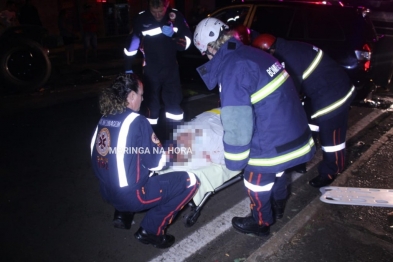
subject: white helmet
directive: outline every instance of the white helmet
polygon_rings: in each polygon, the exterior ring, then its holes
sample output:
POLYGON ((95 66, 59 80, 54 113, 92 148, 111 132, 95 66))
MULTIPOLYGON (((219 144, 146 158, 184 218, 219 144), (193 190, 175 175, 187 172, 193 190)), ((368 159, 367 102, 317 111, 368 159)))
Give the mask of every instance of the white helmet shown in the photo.
POLYGON ((203 56, 205 52, 206 52, 208 43, 213 42, 219 38, 220 32, 224 30, 225 29, 229 29, 229 28, 226 24, 219 20, 215 18, 211 17, 203 19, 199 24, 198 24, 194 33, 194 44, 198 50, 202 53, 203 56))

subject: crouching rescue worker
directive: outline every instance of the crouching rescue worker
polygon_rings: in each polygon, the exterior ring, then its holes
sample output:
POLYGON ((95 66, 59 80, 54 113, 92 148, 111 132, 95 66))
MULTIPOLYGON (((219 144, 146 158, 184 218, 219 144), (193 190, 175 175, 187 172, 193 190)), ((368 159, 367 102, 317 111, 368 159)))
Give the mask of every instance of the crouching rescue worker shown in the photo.
POLYGON ((145 99, 142 109, 144 114, 152 125, 156 125, 159 119, 161 94, 165 109, 165 114, 166 118, 172 121, 179 121, 183 120, 183 111, 180 105, 183 98, 178 66, 176 56, 178 51, 185 51, 191 44, 191 40, 192 34, 183 15, 178 11, 169 7, 169 0, 149 0, 149 10, 140 13, 136 18, 134 24, 130 42, 126 46, 124 50, 125 56, 125 67, 126 73, 132 72, 132 67, 133 59, 139 50, 143 53, 144 57, 143 69, 145 89, 145 99))
MULTIPOLYGON (((304 108, 308 117, 310 127, 313 132, 318 132, 323 154, 323 159, 318 167, 319 175, 308 182, 312 187, 321 187, 326 186, 333 182, 337 175, 343 171, 345 164, 345 147, 348 116, 351 103, 356 94, 355 88, 343 68, 327 55, 320 49, 310 44, 294 41, 290 41, 267 34, 262 34, 253 41, 252 45, 263 50, 267 51, 285 64, 285 68, 293 78, 299 93, 305 96, 304 103, 304 108)), ((301 168, 305 173, 305 165, 301 168)))
POLYGON ((173 172, 162 175, 152 176, 153 171, 162 169, 166 163, 166 155, 160 143, 146 118, 138 113, 143 97, 143 85, 134 74, 118 76, 111 87, 104 89, 100 97, 99 104, 102 115, 91 142, 91 153, 93 169, 100 182, 100 190, 104 199, 116 208, 117 212, 136 212, 148 210, 145 215, 138 230, 134 235, 137 240, 144 244, 150 244, 158 248, 166 248, 171 246, 175 240, 174 236, 166 234, 166 227, 183 207, 192 199, 199 186, 199 180, 193 173, 185 172, 173 172))
POLYGON ((226 167, 231 170, 244 170, 244 184, 251 201, 250 206, 252 215, 245 217, 236 217, 232 218, 232 224, 235 229, 243 233, 249 233, 261 236, 268 235, 274 220, 270 201, 277 206, 275 217, 280 218, 284 210, 287 194, 285 170, 296 165, 309 161, 315 153, 315 147, 304 111, 298 98, 295 87, 288 74, 277 60, 272 56, 262 51, 246 45, 234 37, 238 33, 227 30, 227 25, 215 18, 206 18, 199 23, 194 34, 194 43, 203 55, 206 54, 210 61, 196 69, 210 90, 219 85, 221 104, 221 118, 224 132, 223 141, 226 167))

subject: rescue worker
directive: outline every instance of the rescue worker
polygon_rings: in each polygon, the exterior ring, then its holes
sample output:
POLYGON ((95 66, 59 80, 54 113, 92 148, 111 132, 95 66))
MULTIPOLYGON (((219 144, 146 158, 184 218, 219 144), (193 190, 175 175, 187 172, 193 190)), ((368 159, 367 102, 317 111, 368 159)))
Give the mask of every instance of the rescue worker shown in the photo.
POLYGON ((169 7, 169 0, 149 0, 149 10, 140 13, 136 18, 133 29, 131 39, 124 50, 126 63, 125 67, 126 73, 132 72, 133 58, 137 53, 138 49, 143 53, 144 57, 143 69, 144 79, 143 79, 146 89, 143 110, 146 110, 145 115, 152 125, 157 125, 161 106, 160 103, 161 94, 165 109, 165 114, 166 118, 172 121, 179 121, 183 120, 183 111, 180 104, 183 99, 178 66, 176 56, 178 51, 184 51, 190 46, 192 34, 182 14, 178 11, 169 7))
POLYGON ((244 170, 244 184, 250 198, 251 216, 232 218, 232 224, 235 229, 243 233, 249 233, 261 236, 268 235, 274 220, 270 201, 278 205, 279 213, 282 216, 287 196, 285 170, 293 166, 306 162, 311 159, 315 151, 315 147, 303 108, 299 102, 295 87, 289 75, 274 57, 250 46, 245 45, 233 36, 238 35, 235 31, 227 30, 228 26, 216 18, 206 18, 199 23, 194 34, 194 43, 203 55, 206 54, 210 61, 196 69, 210 91, 218 85, 221 99, 221 119, 224 131, 223 141, 224 145, 224 154, 226 167, 231 170, 244 170))
POLYGON ((91 141, 91 157, 93 169, 100 182, 100 190, 103 198, 121 212, 136 212, 148 210, 145 215, 138 230, 134 235, 137 240, 144 244, 150 244, 158 248, 168 248, 175 242, 175 237, 166 233, 166 227, 183 207, 192 199, 199 186, 199 180, 193 173, 180 171, 172 172, 162 175, 153 175, 153 171, 162 169, 166 163, 166 154, 146 118, 138 113, 143 97, 143 85, 134 74, 118 76, 112 86, 103 90, 99 100, 100 110, 103 115, 100 120, 91 141))
MULTIPOLYGON (((337 175, 343 171, 345 164, 345 147, 347 126, 350 104, 356 95, 356 91, 350 79, 342 67, 320 49, 310 44, 296 41, 290 41, 268 34, 262 34, 255 39, 252 44, 253 46, 267 51, 285 64, 285 68, 292 77, 297 87, 299 94, 306 97, 304 100, 304 108, 308 117, 310 127, 312 131, 319 132, 319 139, 323 154, 323 159, 318 167, 319 175, 308 182, 313 187, 321 187, 326 186, 333 182, 337 175)), ((305 170, 305 165, 299 169, 305 170)))

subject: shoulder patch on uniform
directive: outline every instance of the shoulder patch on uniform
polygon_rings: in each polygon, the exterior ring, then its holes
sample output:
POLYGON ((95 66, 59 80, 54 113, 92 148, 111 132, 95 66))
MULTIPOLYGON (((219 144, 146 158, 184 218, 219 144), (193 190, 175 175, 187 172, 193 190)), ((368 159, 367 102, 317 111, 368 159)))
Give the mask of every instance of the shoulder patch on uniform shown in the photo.
POLYGON ((174 12, 170 12, 169 15, 170 20, 173 21, 176 19, 176 14, 174 12))
POLYGON ((152 136, 151 138, 153 143, 160 147, 162 146, 159 139, 158 138, 154 132, 153 131, 152 136))
POLYGON ((108 154, 111 140, 110 137, 110 133, 108 129, 106 128, 102 128, 98 133, 96 140, 96 149, 99 154, 103 156, 105 156, 108 154))

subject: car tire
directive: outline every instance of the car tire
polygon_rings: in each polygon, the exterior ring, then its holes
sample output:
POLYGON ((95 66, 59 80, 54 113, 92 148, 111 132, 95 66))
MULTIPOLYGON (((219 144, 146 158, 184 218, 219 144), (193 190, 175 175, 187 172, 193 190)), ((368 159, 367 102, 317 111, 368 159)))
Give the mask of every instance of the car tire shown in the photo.
POLYGON ((51 63, 45 51, 38 42, 24 38, 13 38, 4 40, 4 37, 1 41, 0 50, 0 77, 3 81, 5 90, 12 93, 29 92, 37 89, 43 86, 49 78, 51 73, 51 63))

